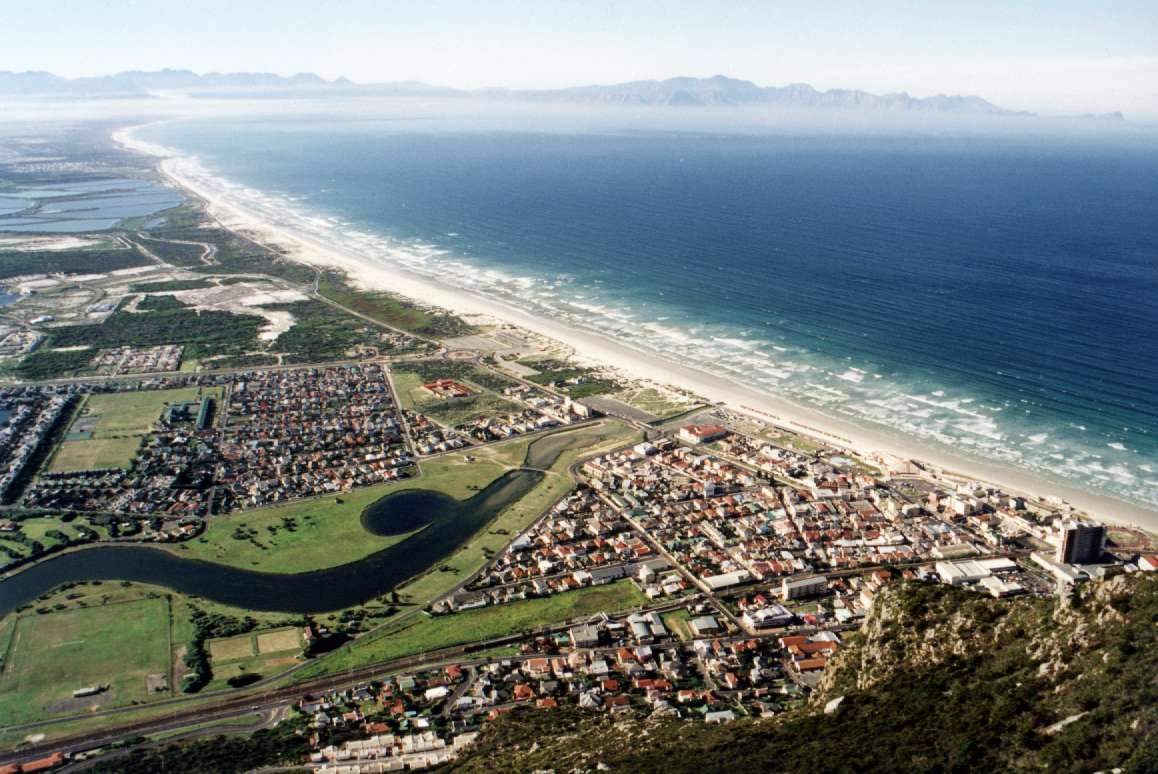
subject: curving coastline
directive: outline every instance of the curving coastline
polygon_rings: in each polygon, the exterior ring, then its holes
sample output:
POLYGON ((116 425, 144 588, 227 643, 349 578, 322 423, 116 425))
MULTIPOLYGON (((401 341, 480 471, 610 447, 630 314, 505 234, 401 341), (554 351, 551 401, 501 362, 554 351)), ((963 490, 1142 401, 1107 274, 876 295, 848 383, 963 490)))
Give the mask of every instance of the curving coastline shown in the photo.
POLYGON ((1104 520, 1134 524, 1152 530, 1158 529, 1158 510, 1007 466, 953 454, 882 426, 871 427, 837 418, 707 372, 668 360, 653 352, 633 347, 594 331, 533 314, 495 298, 450 285, 407 268, 382 263, 340 245, 323 242, 305 230, 254 211, 238 193, 207 172, 193 159, 183 157, 171 150, 136 139, 132 129, 119 131, 114 137, 125 147, 158 157, 161 173, 205 202, 223 224, 281 248, 297 260, 317 266, 333 266, 344 270, 363 287, 390 291, 460 313, 484 314, 539 333, 569 346, 582 357, 616 367, 631 376, 684 387, 735 411, 772 421, 790 429, 862 453, 878 451, 916 459, 1015 491, 1041 496, 1056 495, 1104 520))

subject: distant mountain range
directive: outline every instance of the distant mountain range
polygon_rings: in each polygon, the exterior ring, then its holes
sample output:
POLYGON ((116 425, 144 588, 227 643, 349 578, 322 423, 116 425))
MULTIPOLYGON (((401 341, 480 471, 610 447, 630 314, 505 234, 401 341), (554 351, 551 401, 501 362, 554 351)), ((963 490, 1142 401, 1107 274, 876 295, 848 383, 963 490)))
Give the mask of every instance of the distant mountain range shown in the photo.
POLYGON ((167 69, 158 71, 127 71, 104 77, 66 78, 42 71, 12 72, 0 70, 0 96, 95 98, 144 98, 167 93, 181 93, 193 96, 219 96, 224 97, 318 95, 336 94, 347 95, 373 94, 402 95, 408 94, 451 95, 460 93, 453 89, 432 86, 414 81, 373 84, 357 84, 345 78, 328 80, 311 73, 283 76, 270 73, 214 73, 198 74, 192 71, 167 69))
POLYGON ((637 81, 605 86, 598 85, 539 91, 489 90, 487 94, 553 102, 659 105, 767 105, 788 108, 834 108, 868 110, 899 110, 986 114, 993 115, 1013 113, 976 96, 938 96, 926 98, 916 98, 904 93, 879 95, 857 90, 838 90, 820 91, 808 84, 799 83, 781 87, 761 87, 751 82, 718 75, 710 78, 679 77, 658 81, 637 81))
POLYGON ((979 115, 1014 115, 1023 113, 1005 110, 977 96, 945 95, 919 98, 903 93, 879 95, 857 90, 818 90, 803 82, 781 87, 761 87, 751 82, 719 75, 709 78, 682 77, 548 90, 489 89, 465 91, 412 81, 359 84, 345 78, 328 80, 309 72, 288 77, 267 73, 202 73, 168 69, 157 71, 128 71, 109 76, 68 79, 46 72, 0 72, 0 96, 59 98, 143 98, 171 92, 199 97, 378 96, 468 96, 477 98, 558 103, 690 106, 728 106, 761 105, 794 109, 838 109, 868 111, 911 111, 979 115))

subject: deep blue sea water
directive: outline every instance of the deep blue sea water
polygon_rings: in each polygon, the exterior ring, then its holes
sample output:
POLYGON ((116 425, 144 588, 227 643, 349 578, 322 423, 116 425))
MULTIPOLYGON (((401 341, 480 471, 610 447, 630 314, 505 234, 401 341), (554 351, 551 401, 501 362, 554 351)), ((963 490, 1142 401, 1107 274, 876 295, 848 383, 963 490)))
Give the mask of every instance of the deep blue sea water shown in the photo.
POLYGON ((604 332, 855 421, 878 423, 963 452, 1024 467, 1094 489, 1158 505, 1158 148, 1112 142, 998 137, 741 135, 667 132, 562 132, 458 131, 432 122, 281 118, 269 120, 194 121, 149 127, 140 136, 197 156, 209 170, 247 189, 252 200, 309 219, 312 227, 373 254, 604 332))

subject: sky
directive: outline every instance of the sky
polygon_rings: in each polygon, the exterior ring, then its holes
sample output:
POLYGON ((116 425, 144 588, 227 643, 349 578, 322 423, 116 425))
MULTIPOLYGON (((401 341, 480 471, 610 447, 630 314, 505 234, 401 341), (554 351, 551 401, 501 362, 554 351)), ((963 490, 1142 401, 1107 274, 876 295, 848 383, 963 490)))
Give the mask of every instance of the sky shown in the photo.
POLYGON ((250 2, 246 0, 0 0, 0 70, 46 70, 67 76, 100 75, 128 69, 188 68, 197 71, 315 72, 326 77, 347 76, 357 81, 416 80, 456 87, 541 88, 688 75, 724 74, 768 86, 804 81, 822 89, 855 88, 878 93, 904 91, 914 95, 976 94, 1005 107, 1054 114, 1119 111, 1136 116, 1158 117, 1158 0, 1016 0, 828 2, 613 0, 515 2, 507 0, 427 0, 404 3, 376 0, 250 2))

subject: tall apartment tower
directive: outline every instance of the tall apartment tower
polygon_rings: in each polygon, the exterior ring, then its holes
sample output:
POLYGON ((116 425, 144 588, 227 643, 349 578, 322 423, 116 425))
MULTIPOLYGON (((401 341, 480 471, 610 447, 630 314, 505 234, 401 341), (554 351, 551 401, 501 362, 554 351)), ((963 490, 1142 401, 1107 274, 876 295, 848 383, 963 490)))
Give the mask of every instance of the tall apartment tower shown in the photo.
POLYGON ((1104 551, 1107 532, 1104 525, 1071 521, 1063 525, 1061 539, 1058 550, 1057 558, 1059 562, 1070 564, 1083 564, 1096 562, 1100 560, 1104 551))

